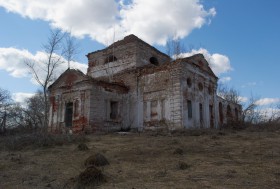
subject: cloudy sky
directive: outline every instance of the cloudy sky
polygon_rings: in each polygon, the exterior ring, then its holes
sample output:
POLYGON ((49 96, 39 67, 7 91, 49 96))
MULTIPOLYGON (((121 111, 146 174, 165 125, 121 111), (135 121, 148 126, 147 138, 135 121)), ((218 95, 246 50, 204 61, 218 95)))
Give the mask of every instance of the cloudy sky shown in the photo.
MULTIPOLYGON (((44 56, 42 46, 46 41, 52 27, 67 32, 71 32, 79 46, 80 51, 75 60, 71 65, 86 72, 87 64, 86 54, 103 48, 109 45, 114 41, 132 33, 164 52, 167 39, 180 39, 184 45, 185 49, 184 56, 188 56, 198 53, 203 53, 216 75, 220 78, 220 82, 237 89, 244 100, 248 99, 252 94, 261 99, 257 102, 261 105, 271 106, 280 102, 280 86, 279 82, 280 60, 277 58, 280 52, 280 1, 274 0, 236 0, 232 1, 218 0, 97 0, 0 0, 0 87, 11 91, 15 100, 19 101, 35 92, 39 87, 29 73, 24 63, 27 59, 38 63, 44 56)), ((67 67, 66 63, 59 68, 59 72, 63 72, 67 67)))

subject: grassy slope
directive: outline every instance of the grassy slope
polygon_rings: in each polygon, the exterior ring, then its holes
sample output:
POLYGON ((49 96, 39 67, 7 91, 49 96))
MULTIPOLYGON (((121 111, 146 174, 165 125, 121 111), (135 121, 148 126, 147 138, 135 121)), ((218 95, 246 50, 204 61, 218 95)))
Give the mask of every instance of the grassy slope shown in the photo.
POLYGON ((28 149, 19 151, 11 151, 1 150, 0 161, 0 188, 60 188, 72 186, 70 181, 84 169, 83 162, 87 157, 96 152, 102 153, 109 161, 110 165, 103 168, 103 171, 107 178, 107 182, 97 188, 161 188, 276 188, 280 188, 280 132, 250 132, 246 131, 219 133, 218 131, 198 136, 183 135, 185 136, 153 136, 145 134, 131 134, 127 135, 111 134, 100 136, 89 136, 90 141, 86 143, 90 149, 89 151, 77 151, 77 144, 58 146, 51 148, 28 149), (178 147, 184 151, 182 155, 173 153, 178 147), (186 169, 180 169, 179 162, 183 162, 188 165, 186 169))

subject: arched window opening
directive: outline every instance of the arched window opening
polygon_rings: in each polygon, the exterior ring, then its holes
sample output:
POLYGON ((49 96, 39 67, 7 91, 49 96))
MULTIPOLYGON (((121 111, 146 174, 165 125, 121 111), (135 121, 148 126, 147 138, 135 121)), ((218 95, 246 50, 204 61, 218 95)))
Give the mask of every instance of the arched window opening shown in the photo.
POLYGON ((151 57, 149 60, 151 64, 153 64, 157 66, 158 64, 159 66, 159 63, 156 57, 151 57))
POLYGON ((227 118, 231 120, 232 118, 232 111, 230 105, 228 105, 227 108, 227 118))
POLYGON ((104 63, 108 63, 112 62, 117 61, 117 58, 115 56, 111 55, 110 55, 105 59, 104 63))

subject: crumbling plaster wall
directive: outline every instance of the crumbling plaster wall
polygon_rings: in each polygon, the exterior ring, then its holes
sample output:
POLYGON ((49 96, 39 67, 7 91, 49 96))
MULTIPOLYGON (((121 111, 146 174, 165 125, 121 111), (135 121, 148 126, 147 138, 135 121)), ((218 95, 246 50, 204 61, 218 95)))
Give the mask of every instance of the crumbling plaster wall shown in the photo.
POLYGON ((89 125, 89 113, 90 105, 89 101, 90 97, 91 86, 84 84, 79 85, 75 85, 70 88, 64 88, 66 87, 58 88, 53 90, 50 99, 51 104, 50 105, 50 109, 49 130, 52 132, 68 132, 69 128, 74 132, 79 132, 88 129, 89 125), (66 107, 67 103, 73 103, 73 121, 71 129, 65 125, 65 115, 66 107))
POLYGON ((91 126, 92 132, 101 131, 110 131, 119 130, 122 128, 124 129, 128 127, 128 117, 127 115, 129 114, 128 110, 127 97, 128 95, 122 91, 107 89, 101 86, 94 86, 92 91, 91 92, 90 97, 91 95, 90 102, 90 109, 89 113, 90 115, 90 119, 89 121, 91 126), (111 108, 111 103, 117 103, 117 108, 116 117, 111 118, 110 113, 112 112, 111 108))
POLYGON ((143 42, 137 40, 135 41, 129 42, 122 45, 112 46, 103 50, 98 51, 88 54, 88 75, 94 78, 110 77, 115 74, 128 69, 133 69, 151 64, 151 58, 154 58, 158 65, 160 65, 164 63, 169 62, 170 58, 153 47, 143 42), (110 61, 108 61, 110 56, 116 57, 110 61))
POLYGON ((141 130, 141 114, 142 110, 141 105, 141 101, 138 99, 141 99, 141 95, 139 91, 139 82, 140 78, 139 74, 136 70, 132 70, 130 71, 122 72, 112 76, 112 82, 119 83, 125 85, 129 89, 126 95, 125 94, 125 99, 123 103, 124 107, 126 107, 125 122, 126 127, 128 127, 137 130, 141 130))
POLYGON ((153 73, 142 71, 141 76, 140 83, 141 105, 143 108, 143 113, 142 118, 143 122, 141 123, 144 127, 146 129, 163 128, 167 128, 171 130, 177 129, 182 127, 181 122, 181 116, 182 118, 181 110, 180 85, 180 68, 175 64, 166 65, 159 69, 155 68, 155 70, 151 72, 153 73))
POLYGON ((139 67, 140 67, 152 64, 151 63, 151 58, 155 58, 156 61, 157 59, 158 65, 161 65, 165 63, 169 63, 170 61, 170 57, 162 53, 153 47, 141 42, 137 42, 136 62, 136 66, 139 67))
POLYGON ((88 75, 94 78, 104 77, 108 77, 114 74, 127 69, 135 68, 136 66, 136 48, 137 48, 135 43, 129 43, 124 46, 120 46, 108 48, 106 49, 91 53, 88 56, 88 71, 87 75, 88 75), (113 61, 105 62, 108 61, 109 56, 113 56, 118 60, 113 61))
POLYGON ((67 104, 72 104, 73 114, 72 127, 71 129, 75 132, 83 131, 94 132, 102 130, 108 131, 129 128, 141 130, 148 129, 167 128, 171 130, 187 128, 216 128, 232 120, 241 118, 241 106, 237 104, 229 103, 216 95, 217 83, 217 78, 201 53, 190 57, 176 60, 171 62, 170 57, 144 42, 135 36, 130 35, 102 50, 96 51, 87 55, 88 59, 88 71, 87 76, 78 71, 68 70, 62 76, 51 89, 50 126, 51 132, 66 131, 70 129, 65 123, 65 119, 67 104))
POLYGON ((52 90, 50 111, 50 115, 51 113, 49 127, 50 132, 67 132, 70 130, 75 133, 80 132, 85 132, 108 131, 117 130, 128 127, 127 108, 128 104, 126 103, 127 97, 126 91, 122 90, 122 87, 117 88, 113 88, 111 84, 107 84, 108 86, 104 83, 100 84, 93 82, 83 83, 77 84, 68 89, 64 88, 65 87, 52 90), (72 126, 70 127, 66 125, 65 117, 66 115, 66 107, 68 103, 72 103, 73 107, 72 126), (110 116, 110 102, 117 102, 117 108, 116 117, 112 118, 110 116))
POLYGON ((89 75, 95 78, 104 80, 112 82, 121 83, 128 87, 129 87, 129 93, 126 98, 127 98, 126 104, 127 104, 129 112, 126 116, 128 117, 124 125, 129 125, 129 127, 138 129, 142 131, 143 121, 143 91, 141 91, 141 86, 140 82, 141 78, 139 69, 136 67, 147 66, 156 66, 151 64, 150 59, 152 57, 156 58, 160 66, 163 62, 169 61, 169 57, 160 52, 154 48, 142 42, 136 41, 126 44, 125 46, 118 46, 114 48, 114 56, 116 56, 117 60, 112 62, 106 63, 104 61, 108 54, 112 53, 112 49, 107 49, 100 51, 95 52, 88 55, 89 61, 89 71, 88 75, 89 75))
POLYGON ((204 71, 198 67, 186 62, 182 62, 182 69, 181 86, 183 106, 183 114, 182 121, 185 128, 208 128, 212 127, 213 128, 218 126, 216 120, 217 116, 217 108, 215 104, 216 98, 217 79, 208 73, 204 71), (188 106, 191 106, 191 110, 190 109, 188 106), (187 112, 191 111, 191 113, 187 112))

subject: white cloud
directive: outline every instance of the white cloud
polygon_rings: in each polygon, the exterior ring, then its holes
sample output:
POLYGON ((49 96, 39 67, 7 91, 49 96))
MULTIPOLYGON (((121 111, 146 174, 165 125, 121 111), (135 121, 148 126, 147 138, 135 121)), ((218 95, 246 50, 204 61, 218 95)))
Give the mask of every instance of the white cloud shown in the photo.
POLYGON ((125 35, 133 33, 149 43, 164 45, 169 37, 176 39, 185 37, 189 35, 193 29, 200 28, 204 25, 210 23, 210 19, 215 16, 216 12, 214 7, 206 11, 199 0, 133 0, 129 1, 119 0, 77 0, 73 1, 65 0, 38 0, 34 1, 26 0, 0 0, 0 5, 8 11, 19 14, 24 17, 32 19, 39 19, 47 21, 54 27, 62 29, 64 31, 71 31, 73 35, 80 37, 87 35, 96 40, 106 45, 112 43, 114 32, 116 35, 116 40, 121 38, 125 35))
MULTIPOLYGON (((36 54, 32 54, 28 51, 23 49, 23 50, 18 49, 14 48, 0 48, 0 69, 2 69, 6 71, 11 75, 14 77, 25 77, 30 76, 29 71, 26 65, 25 66, 25 61, 33 61, 35 64, 36 68, 43 67, 43 63, 44 63, 47 57, 45 53, 40 51, 36 52, 36 54)), ((76 62, 71 62, 71 68, 79 69, 85 73, 86 73, 87 69, 87 65, 76 62)), ((57 77, 59 75, 67 69, 67 65, 68 64, 64 63, 57 68, 56 73, 55 71, 57 77)), ((36 69, 38 70, 38 74, 41 78, 39 79, 43 79, 46 73, 41 70, 43 69, 36 69)), ((35 85, 37 83, 36 82, 33 77, 31 80, 35 85)), ((62 59, 63 62, 66 62, 66 59, 62 59)))
POLYGON ((249 100, 247 97, 239 96, 238 98, 240 102, 245 103, 249 100))
POLYGON ((280 102, 280 98, 263 98, 256 101, 256 103, 257 105, 262 106, 268 105, 275 104, 279 102, 280 102))
POLYGON ((126 6, 123 6, 120 12, 121 19, 121 25, 126 33, 133 33, 137 34, 142 38, 151 43, 155 43, 165 45, 167 39, 171 36, 175 39, 182 38, 190 34, 192 30, 196 28, 200 28, 206 23, 208 18, 213 17, 216 13, 213 8, 208 11, 205 10, 198 0, 133 0, 132 3, 126 6))
POLYGON ((21 50, 13 48, 0 48, 0 69, 3 69, 10 73, 13 77, 24 77, 28 75, 28 71, 24 63, 25 60, 30 60, 34 58, 34 57, 31 53, 26 50, 21 50))
MULTIPOLYGON (((208 61, 209 65, 215 74, 218 76, 223 73, 226 73, 232 70, 232 67, 231 67, 229 58, 225 55, 219 54, 217 53, 211 54, 205 49, 201 48, 197 50, 194 49, 190 52, 180 54, 180 57, 188 57, 199 53, 203 54, 206 60, 208 61)), ((227 79, 229 79, 228 77, 227 79)))
POLYGON ((231 82, 231 77, 223 77, 219 79, 219 82, 224 84, 225 83, 229 82, 230 80, 231 82))
POLYGON ((24 93, 18 92, 20 93, 13 93, 12 95, 12 99, 16 102, 23 104, 27 98, 29 98, 35 95, 35 93, 24 93))
POLYGON ((263 109, 259 109, 255 111, 258 112, 262 118, 262 121, 275 120, 275 119, 280 117, 280 109, 278 108, 261 108, 263 109))

